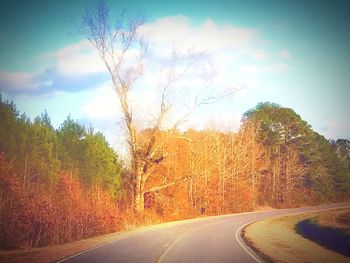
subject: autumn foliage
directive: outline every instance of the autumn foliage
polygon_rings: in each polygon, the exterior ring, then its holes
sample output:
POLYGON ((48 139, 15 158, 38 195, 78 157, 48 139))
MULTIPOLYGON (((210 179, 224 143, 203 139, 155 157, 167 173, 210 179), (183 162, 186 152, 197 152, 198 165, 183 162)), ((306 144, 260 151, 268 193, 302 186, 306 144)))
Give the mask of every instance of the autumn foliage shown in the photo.
POLYGON ((67 173, 60 174, 56 187, 52 193, 47 192, 44 187, 38 185, 33 183, 28 184, 24 187, 23 182, 14 172, 10 164, 2 153, 0 156, 0 206, 1 211, 0 222, 0 227, 1 233, 0 248, 7 249, 44 246, 46 245, 64 243, 118 230, 121 228, 121 221, 117 208, 106 191, 103 191, 96 187, 90 190, 83 190, 79 181, 73 178, 67 173))
POLYGON ((146 151, 152 137, 158 157, 144 162, 153 162, 147 169, 147 180, 143 182, 144 212, 140 214, 135 211, 135 176, 130 168, 118 160, 118 156, 109 146, 102 134, 87 129, 69 117, 57 130, 53 128, 46 113, 31 122, 25 115, 19 116, 14 104, 0 102, 0 249, 18 249, 65 243, 144 224, 149 224, 192 217, 224 214, 255 210, 260 206, 269 206, 278 208, 350 200, 350 144, 348 140, 329 141, 315 132, 292 110, 268 103, 262 103, 244 115, 240 129, 236 132, 225 132, 209 129, 200 131, 192 129, 186 131, 172 130, 160 130, 155 133, 147 128, 136 135, 140 144, 139 153, 146 151))

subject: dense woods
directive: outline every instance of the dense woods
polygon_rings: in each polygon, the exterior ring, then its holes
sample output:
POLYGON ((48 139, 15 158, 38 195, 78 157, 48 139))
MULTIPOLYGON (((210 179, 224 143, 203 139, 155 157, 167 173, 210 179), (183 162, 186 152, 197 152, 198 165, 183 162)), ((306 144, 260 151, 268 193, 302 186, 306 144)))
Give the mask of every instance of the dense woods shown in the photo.
POLYGON ((32 121, 24 114, 20 115, 14 104, 0 101, 0 230, 1 234, 0 245, 2 249, 43 246, 50 244, 67 242, 121 229, 121 222, 118 207, 115 201, 121 194, 121 180, 122 166, 115 153, 110 147, 101 133, 95 133, 92 128, 87 129, 68 117, 66 121, 56 130, 52 127, 49 116, 46 112, 32 121))
POLYGON ((118 159, 118 155, 108 144, 103 135, 81 125, 69 116, 58 129, 54 128, 46 111, 32 121, 24 114, 20 114, 13 103, 0 101, 0 249, 9 249, 41 246, 67 242, 122 229, 130 225, 209 215, 214 215, 254 210, 260 206, 287 207, 346 200, 350 198, 350 141, 343 139, 329 141, 316 132, 291 109, 270 103, 261 103, 244 114, 239 132, 224 132, 216 130, 164 130, 144 129, 136 135, 142 151, 146 150, 152 138, 156 139, 158 158, 154 159, 144 186, 144 214, 137 214, 133 211, 136 188, 132 170, 118 159))

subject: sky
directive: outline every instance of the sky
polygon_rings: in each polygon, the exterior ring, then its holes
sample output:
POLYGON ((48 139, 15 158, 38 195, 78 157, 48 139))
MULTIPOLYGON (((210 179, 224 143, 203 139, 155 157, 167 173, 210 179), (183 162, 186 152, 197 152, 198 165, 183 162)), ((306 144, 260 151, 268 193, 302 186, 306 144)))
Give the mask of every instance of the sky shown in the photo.
MULTIPOLYGON (((346 1, 153 1, 132 1, 108 1, 112 16, 125 9, 129 15, 140 11, 147 16, 147 22, 142 28, 142 34, 148 38, 154 57, 144 75, 137 80, 131 98, 140 120, 149 118, 155 110, 157 94, 156 90, 160 60, 174 45, 183 49, 205 50, 209 57, 215 73, 208 83, 197 75, 187 76, 176 85, 185 99, 202 84, 210 94, 225 94, 238 89, 233 96, 214 104, 204 105, 195 110, 184 125, 184 129, 191 127, 201 129, 212 127, 224 130, 237 130, 242 114, 260 102, 268 101, 292 108, 318 132, 328 138, 350 138, 350 113, 348 105, 350 98, 350 21, 349 17, 350 3, 346 1)), ((53 1, 13 1, 1 1, 0 18, 0 91, 3 100, 13 100, 20 111, 32 118, 47 110, 56 129, 70 115, 84 125, 93 125, 97 131, 103 132, 112 146, 117 149, 123 146, 122 120, 117 97, 113 90, 107 71, 95 51, 84 37, 76 33, 72 21, 79 21, 84 8, 89 5, 90 1, 53 1)))

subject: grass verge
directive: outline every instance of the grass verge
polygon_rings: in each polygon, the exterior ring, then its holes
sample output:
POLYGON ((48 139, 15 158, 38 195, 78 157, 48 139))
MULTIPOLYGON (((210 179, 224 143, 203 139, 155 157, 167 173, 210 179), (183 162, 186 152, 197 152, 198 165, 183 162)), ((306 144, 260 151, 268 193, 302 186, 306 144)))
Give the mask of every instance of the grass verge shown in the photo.
MULTIPOLYGON (((340 263, 345 262, 350 263, 350 258, 339 254, 307 239, 296 233, 295 228, 296 224, 304 220, 311 218, 318 217, 322 219, 335 212, 329 211, 325 211, 323 212, 301 214, 297 215, 280 217, 263 220, 252 224, 246 227, 243 234, 245 241, 250 245, 268 262, 292 262, 290 263, 303 262, 328 263, 335 262, 340 263)), ((327 224, 332 224, 329 220, 327 224)))

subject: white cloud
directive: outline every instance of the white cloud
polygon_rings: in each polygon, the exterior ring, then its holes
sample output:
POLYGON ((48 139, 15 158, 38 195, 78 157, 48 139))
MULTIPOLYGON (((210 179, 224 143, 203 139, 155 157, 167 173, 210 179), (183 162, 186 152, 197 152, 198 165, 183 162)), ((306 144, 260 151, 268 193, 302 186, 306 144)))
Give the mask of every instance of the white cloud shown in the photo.
POLYGON ((6 72, 2 71, 1 73, 0 71, 0 81, 4 83, 5 86, 3 88, 7 89, 22 90, 32 90, 36 88, 37 86, 35 83, 33 77, 34 79, 35 74, 33 74, 22 72, 6 72))
MULTIPOLYGON (((122 113, 118 97, 113 88, 112 83, 108 81, 96 87, 95 89, 91 90, 91 94, 95 94, 83 105, 81 111, 84 117, 97 120, 111 120, 120 121, 122 118, 122 113)), ((157 94, 149 84, 149 80, 145 79, 140 85, 135 86, 129 94, 129 106, 133 109, 138 109, 133 111, 133 116, 138 125, 144 126, 151 122, 159 109, 157 102, 157 94)))
POLYGON ((261 68, 255 65, 243 65, 241 66, 240 67, 240 72, 247 74, 251 74, 253 75, 261 73, 261 68))
POLYGON ((277 63, 273 64, 270 64, 261 66, 253 65, 243 65, 239 67, 240 72, 251 75, 255 75, 263 73, 280 72, 288 71, 290 69, 289 68, 288 64, 284 63, 277 63))
POLYGON ((279 54, 279 57, 283 59, 289 59, 290 58, 290 54, 288 50, 281 50, 279 54))
POLYGON ((251 56, 256 60, 263 60, 267 58, 268 58, 268 54, 265 51, 261 50, 257 49, 259 50, 254 50, 251 52, 251 56))
MULTIPOLYGON (((146 24, 140 28, 140 33, 150 40, 153 56, 163 58, 171 55, 171 46, 175 45, 186 50, 190 48, 207 51, 220 60, 227 62, 227 57, 233 59, 232 52, 241 52, 245 49, 249 50, 258 33, 255 30, 233 26, 228 24, 217 24, 212 19, 208 19, 197 25, 193 25, 188 17, 180 15, 161 18, 146 24), (228 53, 231 53, 228 57, 228 53)), ((62 76, 73 76, 94 73, 106 72, 106 68, 94 47, 87 40, 83 40, 77 43, 69 45, 56 51, 43 54, 42 59, 51 60, 62 76)), ((251 51, 251 56, 259 60, 267 57, 267 54, 261 50, 255 49, 251 51)))
POLYGON ((249 29, 236 27, 231 25, 217 25, 212 19, 208 19, 201 24, 195 26, 191 24, 189 19, 185 16, 180 15, 178 16, 174 16, 158 19, 151 23, 145 25, 140 29, 142 34, 150 38, 150 39, 158 44, 176 43, 188 47, 193 47, 206 50, 231 49, 245 48, 245 47, 249 46, 256 35, 256 31, 249 29))
POLYGON ((274 63, 276 64, 272 64, 264 66, 262 69, 264 72, 284 72, 289 70, 289 65, 285 63, 274 63))
POLYGON ((71 76, 92 73, 104 72, 106 69, 96 50, 93 47, 86 39, 82 41, 65 47, 54 52, 47 53, 43 55, 46 58, 53 58, 56 64, 58 71, 63 75, 71 76))
POLYGON ((106 82, 99 86, 94 90, 92 90, 92 93, 97 94, 89 100, 85 104, 82 108, 82 114, 87 117, 93 119, 100 119, 104 120, 109 119, 113 119, 117 120, 121 117, 120 106, 118 100, 117 95, 113 89, 111 82, 106 82))
POLYGON ((241 116, 238 112, 234 112, 229 109, 220 107, 214 105, 208 106, 204 106, 191 114, 188 119, 188 121, 184 123, 181 127, 182 130, 192 129, 196 129, 201 130, 206 129, 226 131, 231 131, 235 132, 239 129, 241 116))
POLYGON ((325 138, 337 139, 341 138, 350 139, 349 135, 350 133, 350 118, 341 118, 337 120, 328 121, 324 127, 323 126, 322 133, 327 137, 325 138))

